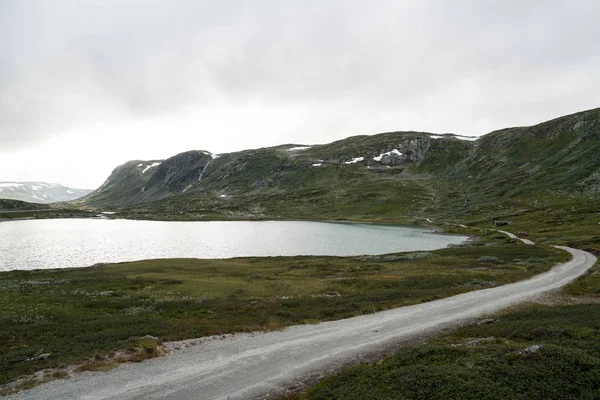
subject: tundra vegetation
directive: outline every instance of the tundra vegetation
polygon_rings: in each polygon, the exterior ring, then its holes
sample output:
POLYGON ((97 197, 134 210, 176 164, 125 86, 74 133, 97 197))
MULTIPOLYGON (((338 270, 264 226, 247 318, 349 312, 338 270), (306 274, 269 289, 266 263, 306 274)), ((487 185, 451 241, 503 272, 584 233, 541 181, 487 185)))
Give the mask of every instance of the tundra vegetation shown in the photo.
POLYGON ((277 257, 216 260, 177 259, 173 260, 152 260, 73 269, 13 271, 0 274, 0 299, 3 305, 0 311, 0 381, 4 384, 41 370, 66 371, 68 365, 79 364, 78 371, 115 367, 120 361, 139 361, 147 356, 160 355, 160 342, 247 331, 279 329, 288 325, 333 320, 436 299, 478 289, 506 284, 535 275, 568 258, 566 253, 550 247, 527 246, 494 232, 490 232, 471 245, 428 252, 399 253, 380 256, 345 257, 277 257))
POLYGON ((485 318, 476 323, 437 337, 417 346, 402 349, 389 357, 370 364, 361 364, 347 368, 323 380, 303 393, 296 393, 286 396, 287 400, 308 399, 474 399, 538 398, 551 399, 597 399, 600 395, 600 291, 599 264, 595 265, 587 274, 558 292, 485 318))

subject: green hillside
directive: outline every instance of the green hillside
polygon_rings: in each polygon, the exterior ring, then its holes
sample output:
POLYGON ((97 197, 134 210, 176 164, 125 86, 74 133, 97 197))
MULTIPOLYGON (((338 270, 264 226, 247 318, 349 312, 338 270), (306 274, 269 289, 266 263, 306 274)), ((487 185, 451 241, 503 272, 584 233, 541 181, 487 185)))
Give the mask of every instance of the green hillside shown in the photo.
POLYGON ((563 117, 530 127, 510 128, 492 132, 472 142, 456 135, 437 135, 421 132, 393 132, 352 137, 324 145, 287 145, 216 155, 201 151, 190 151, 165 160, 131 161, 117 168, 100 188, 77 203, 85 207, 119 209, 119 217, 188 220, 225 219, 340 219, 403 222, 419 221, 425 218, 477 222, 519 210, 541 208, 582 198, 592 203, 598 200, 600 187, 600 110, 596 109, 563 117))
POLYGON ((456 188, 452 194, 461 198, 464 203, 469 203, 468 211, 479 210, 488 206, 496 206, 500 203, 516 204, 520 203, 525 207, 530 207, 558 197, 584 196, 597 198, 600 192, 600 108, 556 119, 531 127, 505 129, 487 134, 477 141, 477 146, 470 155, 459 163, 444 176, 448 182, 455 182, 456 188))

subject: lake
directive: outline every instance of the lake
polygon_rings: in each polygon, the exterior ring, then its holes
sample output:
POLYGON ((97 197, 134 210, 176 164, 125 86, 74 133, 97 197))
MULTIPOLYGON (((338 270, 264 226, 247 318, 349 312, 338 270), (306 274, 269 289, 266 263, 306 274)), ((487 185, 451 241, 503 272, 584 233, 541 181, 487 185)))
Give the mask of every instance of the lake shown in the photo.
POLYGON ((433 234, 424 228, 362 224, 295 221, 253 221, 171 222, 95 219, 49 219, 0 222, 0 271, 79 267, 85 267, 100 263, 118 262, 160 258, 224 258, 248 256, 275 256, 320 255, 342 256, 371 255, 420 250, 435 250, 465 241, 468 237, 433 234))

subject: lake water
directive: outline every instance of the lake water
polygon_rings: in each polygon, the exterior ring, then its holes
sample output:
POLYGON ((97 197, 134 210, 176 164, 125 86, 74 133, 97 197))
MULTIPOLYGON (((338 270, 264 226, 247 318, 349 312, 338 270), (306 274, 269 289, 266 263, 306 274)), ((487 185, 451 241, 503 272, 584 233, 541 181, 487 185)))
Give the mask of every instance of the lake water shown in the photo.
POLYGON ((288 221, 245 222, 170 222, 88 219, 50 219, 0 222, 0 271, 79 267, 91 266, 98 263, 117 262, 159 258, 223 258, 252 256, 332 255, 336 256, 371 255, 420 250, 433 250, 464 242, 467 237, 433 234, 422 228, 360 224, 288 221))

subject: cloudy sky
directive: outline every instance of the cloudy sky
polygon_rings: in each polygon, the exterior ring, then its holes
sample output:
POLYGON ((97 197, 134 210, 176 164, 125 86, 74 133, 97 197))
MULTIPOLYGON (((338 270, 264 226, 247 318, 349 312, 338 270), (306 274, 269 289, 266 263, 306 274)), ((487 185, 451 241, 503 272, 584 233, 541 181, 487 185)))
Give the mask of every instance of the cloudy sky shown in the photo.
POLYGON ((167 0, 0 0, 0 181, 40 180, 87 188, 99 187, 114 167, 130 159, 161 159, 192 148, 223 152, 288 143, 308 144, 324 143, 353 135, 395 130, 413 130, 477 135, 508 126, 529 125, 573 112, 600 107, 600 1, 504 0, 443 1, 407 0, 254 0, 250 1, 167 0))

